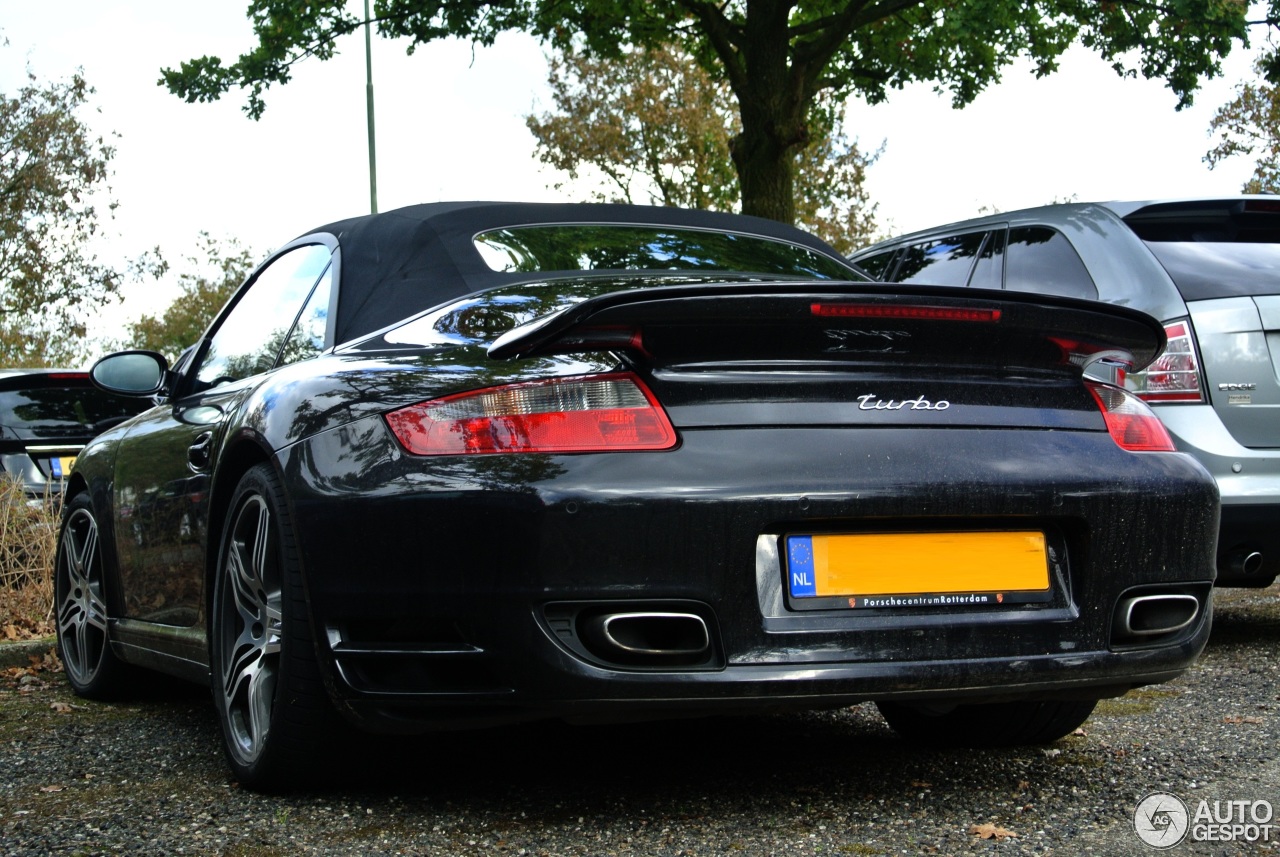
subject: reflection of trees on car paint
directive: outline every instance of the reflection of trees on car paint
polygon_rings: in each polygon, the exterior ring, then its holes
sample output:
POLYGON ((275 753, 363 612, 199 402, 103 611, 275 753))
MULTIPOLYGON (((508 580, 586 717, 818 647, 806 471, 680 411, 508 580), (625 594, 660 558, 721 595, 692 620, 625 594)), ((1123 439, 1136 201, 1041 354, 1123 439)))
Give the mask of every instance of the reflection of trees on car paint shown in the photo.
POLYGON ((531 272, 617 270, 661 271, 666 270, 701 271, 745 271, 782 276, 846 279, 847 268, 815 252, 794 245, 743 235, 639 226, 590 225, 559 225, 512 228, 481 234, 475 239, 486 260, 496 271, 531 272))

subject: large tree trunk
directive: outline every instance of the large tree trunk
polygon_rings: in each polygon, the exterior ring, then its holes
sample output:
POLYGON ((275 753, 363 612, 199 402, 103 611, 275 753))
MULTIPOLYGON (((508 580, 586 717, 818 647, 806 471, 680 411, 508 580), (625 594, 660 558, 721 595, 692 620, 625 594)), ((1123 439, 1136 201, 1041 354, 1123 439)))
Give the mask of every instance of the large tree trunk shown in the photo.
POLYGON ((808 142, 806 117, 808 102, 803 86, 789 65, 787 25, 792 4, 786 0, 751 0, 745 25, 735 73, 729 73, 729 81, 738 100, 742 122, 742 132, 731 142, 731 154, 740 181, 743 213, 793 224, 795 219, 793 152, 808 142))
POLYGON ((744 122, 744 131, 732 140, 731 153, 739 180, 743 213, 771 219, 790 224, 795 222, 793 159, 790 148, 783 147, 773 135, 763 131, 748 132, 744 122))

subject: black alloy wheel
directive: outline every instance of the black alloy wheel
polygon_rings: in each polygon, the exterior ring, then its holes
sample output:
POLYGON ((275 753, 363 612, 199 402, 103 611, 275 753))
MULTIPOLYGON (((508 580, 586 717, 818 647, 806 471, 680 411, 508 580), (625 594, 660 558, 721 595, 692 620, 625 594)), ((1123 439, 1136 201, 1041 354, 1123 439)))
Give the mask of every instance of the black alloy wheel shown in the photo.
POLYGON ((237 778, 248 787, 271 790, 297 781, 314 767, 316 752, 334 716, 321 682, 302 585, 298 551, 282 489, 274 471, 266 464, 249 469, 235 491, 224 531, 212 594, 210 620, 211 680, 228 760, 237 778))
POLYGON ((101 699, 111 697, 122 690, 125 666, 111 650, 108 627, 107 575, 99 528, 89 495, 81 492, 65 504, 55 562, 55 598, 57 630, 57 650, 72 689, 80 696, 101 699))
POLYGON ((948 706, 878 701, 877 707, 892 729, 905 739, 927 745, 945 747, 1007 747, 1050 743, 1072 733, 1086 721, 1097 704, 1097 700, 1066 700, 1023 701, 948 706))

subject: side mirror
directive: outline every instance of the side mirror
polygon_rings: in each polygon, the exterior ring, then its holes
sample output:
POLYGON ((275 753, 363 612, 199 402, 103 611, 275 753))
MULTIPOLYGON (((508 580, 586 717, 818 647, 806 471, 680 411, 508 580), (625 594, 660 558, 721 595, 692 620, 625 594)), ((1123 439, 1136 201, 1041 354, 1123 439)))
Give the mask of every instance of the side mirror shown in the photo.
POLYGON ((99 360, 90 370, 90 379, 99 387, 109 392, 129 396, 148 396, 157 394, 164 389, 168 368, 167 362, 161 354, 148 351, 128 351, 109 355, 99 360))

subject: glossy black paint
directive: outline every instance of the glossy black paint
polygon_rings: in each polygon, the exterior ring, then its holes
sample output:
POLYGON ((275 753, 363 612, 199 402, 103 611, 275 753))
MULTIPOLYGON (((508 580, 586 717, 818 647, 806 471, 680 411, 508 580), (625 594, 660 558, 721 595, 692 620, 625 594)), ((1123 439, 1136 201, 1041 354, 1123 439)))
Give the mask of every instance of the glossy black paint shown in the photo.
MULTIPOLYGON (((549 716, 591 719, 917 697, 969 702, 1016 698, 1099 697, 1173 677, 1190 665, 1206 641, 1218 493, 1202 467, 1182 453, 1129 453, 1116 446, 1081 378, 1081 363, 1103 355, 1143 365, 1163 344, 1161 327, 1142 314, 1072 300, 1009 294, 697 273, 536 276, 449 298, 399 323, 334 344, 321 355, 202 390, 177 370, 157 406, 92 443, 78 463, 72 489, 91 494, 115 582, 111 629, 114 649, 125 660, 207 681, 210 579, 231 494, 243 473, 264 462, 280 476, 296 531, 307 601, 327 688, 341 712, 370 729, 403 730, 549 716), (801 610, 788 607, 778 540, 788 532, 928 531, 1009 528, 1044 529, 1054 550, 1053 598, 1043 605, 951 609, 801 610), (632 370, 655 392, 680 436, 675 449, 658 452, 417 457, 404 452, 383 418, 391 410, 455 392, 521 381, 619 370, 632 370), (584 635, 591 618, 612 610, 696 615, 710 632, 706 655, 688 664, 603 658, 584 635), (1192 627, 1136 646, 1116 642, 1111 619, 1121 595, 1145 587, 1194 594, 1205 608, 1192 627), (830 303, 1000 312, 993 325, 911 318, 822 318, 811 307, 830 303)), ((338 263, 352 256, 337 235, 338 263)))

